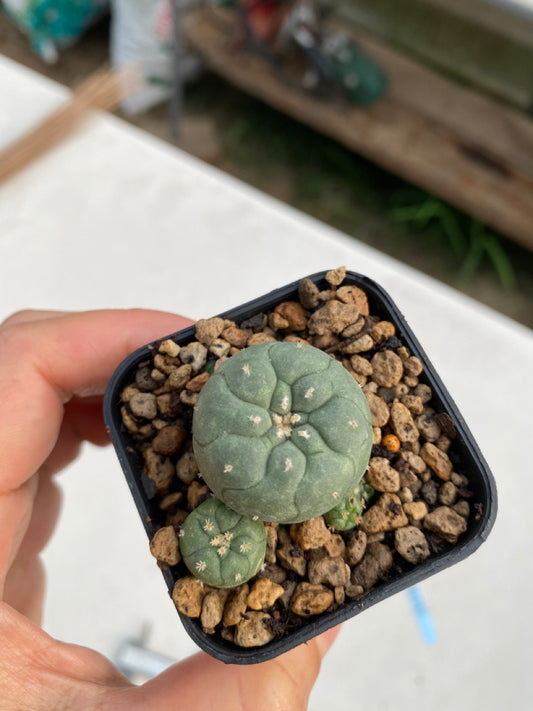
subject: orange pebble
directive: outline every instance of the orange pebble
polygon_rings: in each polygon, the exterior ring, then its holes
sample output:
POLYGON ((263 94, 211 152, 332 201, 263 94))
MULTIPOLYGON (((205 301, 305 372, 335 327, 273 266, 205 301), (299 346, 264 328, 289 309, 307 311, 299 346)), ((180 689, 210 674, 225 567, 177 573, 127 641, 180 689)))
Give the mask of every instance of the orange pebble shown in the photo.
POLYGON ((382 445, 386 447, 389 451, 393 452, 397 452, 400 448, 400 440, 396 435, 392 434, 387 434, 382 440, 382 445))

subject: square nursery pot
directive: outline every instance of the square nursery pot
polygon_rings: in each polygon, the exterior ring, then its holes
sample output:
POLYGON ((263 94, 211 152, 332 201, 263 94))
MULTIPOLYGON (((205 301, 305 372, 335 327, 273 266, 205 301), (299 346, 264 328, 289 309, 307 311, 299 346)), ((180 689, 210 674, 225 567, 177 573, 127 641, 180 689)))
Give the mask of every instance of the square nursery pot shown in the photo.
MULTIPOLYGON (((263 571, 282 584, 286 592, 266 613, 267 642, 246 648, 231 640, 236 628, 219 624, 205 632, 200 618, 178 612, 187 632, 204 651, 227 663, 248 664, 266 661, 306 641, 392 595, 466 558, 480 546, 489 534, 496 516, 497 500, 494 480, 460 413, 397 306, 379 285, 359 273, 347 272, 340 285, 343 270, 313 274, 305 280, 306 289, 300 290, 297 281, 220 315, 235 324, 222 334, 222 339, 242 348, 250 336, 268 325, 278 340, 295 334, 328 351, 344 363, 366 391, 376 389, 373 458, 388 461, 400 476, 400 488, 393 493, 375 491, 357 527, 339 535, 324 527, 331 539, 327 555, 349 561, 350 571, 345 567, 344 585, 328 577, 320 583, 333 591, 333 601, 321 614, 294 613, 291 592, 307 578, 283 565, 263 571), (333 296, 338 303, 356 303, 361 316, 339 335, 316 336, 288 321, 286 307, 273 311, 279 304, 302 301, 308 317, 328 303, 327 298, 333 296), (414 443, 401 441, 399 452, 395 438, 383 439, 387 434, 401 435, 400 424, 383 423, 383 407, 391 409, 394 400, 402 402, 401 413, 408 412, 420 438, 414 443), (371 385, 377 371, 376 354, 392 351, 402 360, 402 380, 395 386, 371 385), (366 513, 381 508, 386 521, 377 533, 366 513), (414 529, 422 531, 425 544, 415 532, 415 539, 402 538, 414 529), (366 538, 365 556, 360 559, 366 538)), ((149 541, 161 529, 172 525, 177 534, 187 508, 187 497, 206 496, 205 485, 200 477, 188 482, 195 469, 185 468, 184 483, 176 474, 176 464, 181 460, 190 462, 190 433, 196 386, 170 374, 192 355, 177 354, 169 339, 182 348, 196 340, 195 327, 190 327, 133 352, 119 367, 108 384, 104 406, 106 423, 149 541), (154 435, 170 424, 178 441, 155 457, 152 445, 154 435), (133 406, 132 396, 138 393, 150 393, 148 412, 133 406)), ((309 561, 320 554, 296 545, 289 525, 280 526, 277 533, 278 545, 288 545, 292 556, 309 561)), ((158 563, 171 596, 177 581, 190 574, 182 563, 161 562, 165 556, 158 553, 158 563)), ((214 365, 209 352, 206 370, 214 365)), ((246 609, 244 619, 251 617, 246 609)))

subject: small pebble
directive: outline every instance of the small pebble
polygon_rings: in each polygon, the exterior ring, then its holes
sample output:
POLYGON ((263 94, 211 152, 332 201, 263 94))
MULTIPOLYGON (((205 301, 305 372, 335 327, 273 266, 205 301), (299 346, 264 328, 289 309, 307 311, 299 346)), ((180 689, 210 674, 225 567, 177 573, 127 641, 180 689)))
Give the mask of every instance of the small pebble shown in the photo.
POLYGON ((291 598, 290 607, 291 611, 300 616, 307 617, 320 614, 326 611, 334 603, 334 594, 332 590, 324 585, 302 582, 297 585, 291 598))

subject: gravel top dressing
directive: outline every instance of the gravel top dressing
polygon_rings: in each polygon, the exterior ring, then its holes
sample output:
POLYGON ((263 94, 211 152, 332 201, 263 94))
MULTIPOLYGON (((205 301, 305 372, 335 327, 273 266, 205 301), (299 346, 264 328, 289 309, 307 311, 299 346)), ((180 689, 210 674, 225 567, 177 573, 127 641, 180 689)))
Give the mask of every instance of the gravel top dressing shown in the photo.
POLYGON ((199 321, 184 340, 173 336, 151 346, 123 373, 114 397, 123 450, 119 455, 135 480, 129 482, 150 538, 150 550, 164 574, 175 605, 193 638, 224 661, 243 663, 260 661, 283 651, 445 566, 452 550, 459 549, 454 561, 471 553, 488 533, 496 509, 489 471, 460 425, 453 405, 443 405, 440 383, 427 376, 423 352, 411 350, 402 325, 340 268, 299 282, 289 298, 281 298, 234 318, 216 317, 199 321), (249 399, 241 388, 267 357, 274 362, 249 399), (299 373, 299 354, 311 358, 319 350, 312 382, 299 373), (195 420, 193 450, 193 415, 199 398, 198 412, 208 428, 199 436, 195 420), (355 405, 342 397, 343 383, 349 393, 355 384, 355 405), (245 514, 256 491, 260 501, 248 519, 245 514), (268 346, 281 341, 294 347, 268 346), (254 649, 274 650, 254 656, 254 649))

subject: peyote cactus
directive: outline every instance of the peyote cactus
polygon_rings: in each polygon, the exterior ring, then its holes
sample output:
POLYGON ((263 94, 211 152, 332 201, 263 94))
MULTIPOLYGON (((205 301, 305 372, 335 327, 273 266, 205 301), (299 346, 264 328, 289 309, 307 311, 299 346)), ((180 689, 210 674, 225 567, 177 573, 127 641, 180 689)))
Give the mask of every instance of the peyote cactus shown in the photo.
POLYGON ((201 391, 193 418, 193 446, 201 474, 214 493, 228 506, 241 514, 267 521, 291 523, 313 518, 327 511, 360 481, 368 462, 373 441, 369 407, 358 383, 339 362, 319 349, 297 342, 265 342, 247 348, 232 356, 215 371, 201 391))
POLYGON ((193 575, 208 585, 225 588, 234 587, 244 583, 258 572, 264 561, 266 546, 266 534, 264 524, 242 516, 228 508, 217 497, 211 497, 202 503, 187 516, 181 528, 179 539, 180 551, 185 564, 193 575))
POLYGON ((357 525, 369 499, 375 494, 374 490, 368 483, 364 477, 357 486, 347 494, 341 502, 331 510, 325 514, 325 520, 328 525, 339 531, 344 531, 352 529, 357 525))

